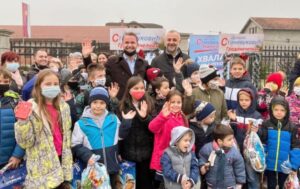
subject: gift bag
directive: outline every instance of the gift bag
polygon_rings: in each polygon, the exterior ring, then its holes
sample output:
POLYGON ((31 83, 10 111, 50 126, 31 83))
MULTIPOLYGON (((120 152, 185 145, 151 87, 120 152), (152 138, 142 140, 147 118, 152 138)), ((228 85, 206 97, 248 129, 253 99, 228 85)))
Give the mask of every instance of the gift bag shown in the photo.
POLYGON ((300 189, 299 180, 297 176, 297 174, 289 174, 289 175, 286 180, 284 184, 284 189, 300 189))
POLYGON ((96 163, 92 166, 88 165, 86 169, 84 169, 82 173, 81 184, 81 188, 84 189, 111 189, 110 183, 110 179, 106 168, 104 164, 98 163, 96 163))
POLYGON ((244 142, 244 155, 245 159, 249 160, 253 169, 257 172, 263 172, 265 169, 266 168, 265 157, 264 149, 259 137, 258 136, 255 132, 250 132, 250 133, 246 135, 244 142))
POLYGON ((11 188, 17 189, 21 189, 25 180, 25 178, 27 174, 27 172, 25 164, 20 164, 20 166, 18 168, 10 170, 5 170, 5 168, 3 169, 2 170, 0 174, 0 189, 13 189, 11 188))
POLYGON ((135 189, 136 187, 136 170, 135 166, 136 166, 134 162, 127 161, 123 161, 125 162, 120 163, 120 168, 121 168, 117 177, 116 182, 116 188, 119 189, 135 189))
POLYGON ((84 167, 83 163, 80 161, 78 160, 77 159, 73 165, 73 179, 71 184, 73 189, 81 189, 81 177, 84 167))

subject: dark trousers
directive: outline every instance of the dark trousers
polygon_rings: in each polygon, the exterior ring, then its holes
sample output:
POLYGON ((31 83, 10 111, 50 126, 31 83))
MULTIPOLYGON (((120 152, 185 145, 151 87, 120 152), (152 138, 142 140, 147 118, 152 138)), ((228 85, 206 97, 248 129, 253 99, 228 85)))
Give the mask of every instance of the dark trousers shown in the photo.
POLYGON ((267 183, 268 189, 275 189, 277 184, 278 184, 279 188, 279 189, 283 189, 285 180, 287 179, 288 175, 283 173, 272 171, 265 171, 265 174, 267 178, 267 183))
POLYGON ((150 170, 150 160, 146 160, 141 162, 136 162, 136 189, 153 189, 154 174, 153 171, 150 170))

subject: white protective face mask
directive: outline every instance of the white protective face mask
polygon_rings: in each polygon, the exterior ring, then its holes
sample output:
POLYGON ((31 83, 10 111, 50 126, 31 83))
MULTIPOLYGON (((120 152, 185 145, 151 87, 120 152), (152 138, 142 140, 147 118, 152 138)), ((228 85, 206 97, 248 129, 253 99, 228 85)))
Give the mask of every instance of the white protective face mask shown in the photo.
POLYGON ((105 86, 106 80, 106 78, 102 78, 100 79, 96 79, 94 82, 95 86, 105 86))
POLYGON ((300 87, 294 87, 293 92, 294 90, 294 93, 298 96, 300 96, 300 87))
POLYGON ((219 87, 219 82, 214 80, 212 80, 208 82, 208 84, 209 88, 214 89, 218 89, 219 87))

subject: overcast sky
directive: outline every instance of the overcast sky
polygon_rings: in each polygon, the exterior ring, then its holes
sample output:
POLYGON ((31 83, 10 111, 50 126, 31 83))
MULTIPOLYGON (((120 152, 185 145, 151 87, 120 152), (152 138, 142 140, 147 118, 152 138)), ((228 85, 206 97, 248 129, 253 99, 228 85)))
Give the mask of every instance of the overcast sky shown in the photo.
MULTIPOLYGON (((239 33, 249 17, 285 17, 300 18, 300 0, 147 0, 59 0, 26 0, 30 5, 31 13, 31 25, 103 25, 107 22, 118 22, 123 19, 127 22, 134 21, 160 24, 168 30, 173 29, 183 32, 198 34, 215 34, 219 32, 228 33, 239 33)), ((21 25, 22 21, 21 0, 0 0, 0 25, 21 25)))

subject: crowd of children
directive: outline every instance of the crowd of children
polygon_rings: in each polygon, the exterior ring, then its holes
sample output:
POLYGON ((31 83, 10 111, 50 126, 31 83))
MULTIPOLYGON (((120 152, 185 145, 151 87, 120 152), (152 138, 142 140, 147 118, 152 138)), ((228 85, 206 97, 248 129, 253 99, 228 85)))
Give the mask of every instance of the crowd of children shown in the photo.
POLYGON ((147 68, 146 77, 136 74, 128 79, 120 94, 119 82, 110 82, 106 77, 106 66, 99 63, 80 63, 67 74, 56 59, 33 77, 31 98, 27 101, 23 101, 19 94, 23 84, 17 77, 11 61, 19 61, 16 55, 14 60, 5 61, 0 70, 0 169, 9 163, 11 169, 16 168, 22 161, 26 161, 27 173, 25 188, 69 188, 72 177, 72 166, 75 159, 82 161, 85 166, 95 164, 95 156, 100 155, 99 161, 106 166, 112 188, 116 188, 116 178, 120 168, 119 164, 123 159, 136 163, 136 189, 145 189, 163 188, 172 189, 181 188, 185 189, 200 188, 222 189, 227 188, 239 188, 258 189, 264 180, 260 177, 261 173, 255 171, 248 159, 244 157, 244 144, 246 136, 251 132, 257 133, 265 149, 266 165, 265 175, 268 189, 282 188, 288 175, 281 169, 282 163, 289 160, 293 174, 300 170, 300 131, 299 127, 300 107, 300 77, 295 80, 293 93, 288 97, 280 91, 285 78, 281 72, 272 73, 268 76, 266 85, 259 92, 251 82, 244 60, 238 57, 232 59, 230 69, 231 78, 226 81, 225 88, 221 87, 218 72, 213 66, 201 67, 195 63, 185 63, 180 57, 174 64, 174 83, 163 76, 158 68, 147 68), (187 79, 179 70, 186 64, 187 79))

